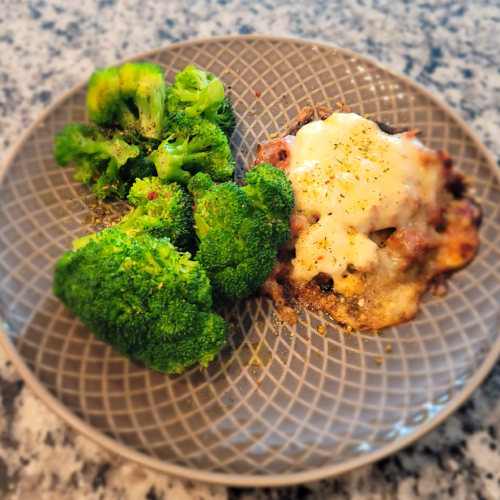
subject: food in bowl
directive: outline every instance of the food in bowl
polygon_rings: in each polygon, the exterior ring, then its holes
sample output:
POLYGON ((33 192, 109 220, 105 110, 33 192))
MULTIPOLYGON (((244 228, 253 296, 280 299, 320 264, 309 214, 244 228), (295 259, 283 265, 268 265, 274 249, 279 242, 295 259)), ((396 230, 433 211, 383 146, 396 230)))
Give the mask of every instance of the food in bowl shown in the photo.
POLYGON ((451 158, 447 153, 426 148, 416 137, 416 130, 396 131, 353 113, 326 113, 324 108, 319 109, 320 120, 312 121, 312 108, 307 108, 300 113, 295 125, 290 128, 291 134, 258 144, 256 164, 266 162, 284 170, 293 187, 295 199, 295 207, 290 217, 292 236, 287 246, 280 251, 279 261, 260 292, 273 298, 283 320, 293 324, 297 321, 296 307, 325 311, 341 325, 350 329, 378 329, 410 320, 416 313, 422 296, 431 286, 438 295, 444 293, 446 280, 451 274, 467 265, 477 253, 479 244, 478 229, 482 213, 477 203, 467 195, 468 188, 465 176, 453 168, 451 158))

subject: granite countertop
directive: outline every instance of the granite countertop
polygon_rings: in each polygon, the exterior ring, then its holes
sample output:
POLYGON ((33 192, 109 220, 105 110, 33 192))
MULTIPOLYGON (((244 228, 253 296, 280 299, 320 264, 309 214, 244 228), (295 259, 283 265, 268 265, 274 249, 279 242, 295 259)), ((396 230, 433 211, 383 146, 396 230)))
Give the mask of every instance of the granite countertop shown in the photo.
MULTIPOLYGON (((182 40, 218 35, 257 33, 300 37, 328 42, 374 57, 389 67, 412 77, 454 108, 466 121, 500 160, 500 52, 498 48, 500 25, 500 5, 490 0, 465 1, 433 0, 310 0, 307 5, 280 0, 256 2, 245 0, 171 0, 162 3, 151 0, 78 0, 0 0, 0 162, 25 128, 60 94, 89 75, 96 66, 105 66, 142 51, 182 40)), ((500 496, 500 363, 468 403, 436 430, 404 451, 372 466, 330 480, 285 489, 241 490, 197 484, 160 474, 114 456, 67 427, 57 416, 47 409, 20 380, 4 353, 0 351, 0 498, 14 499, 147 500, 291 499, 406 500, 423 499, 498 500, 500 496)))

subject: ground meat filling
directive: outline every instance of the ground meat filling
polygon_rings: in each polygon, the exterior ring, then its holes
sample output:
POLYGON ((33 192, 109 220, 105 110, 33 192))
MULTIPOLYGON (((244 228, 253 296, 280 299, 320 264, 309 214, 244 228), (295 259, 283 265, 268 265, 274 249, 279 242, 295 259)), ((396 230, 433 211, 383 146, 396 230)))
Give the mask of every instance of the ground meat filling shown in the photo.
MULTIPOLYGON (((288 246, 280 250, 277 264, 267 281, 260 289, 260 293, 273 299, 283 321, 294 325, 297 321, 296 310, 304 309, 325 311, 341 325, 349 330, 377 329, 411 320, 417 312, 421 296, 431 288, 437 296, 446 293, 446 281, 453 273, 469 264, 477 253, 479 246, 478 230, 481 219, 481 209, 472 198, 467 197, 467 178, 453 168, 451 158, 446 152, 438 152, 439 158, 443 162, 446 178, 445 202, 438 213, 434 214, 428 223, 437 230, 425 234, 416 230, 389 228, 369 234, 370 238, 379 246, 383 257, 384 272, 362 273, 350 265, 342 277, 344 290, 342 294, 335 290, 333 281, 328 275, 321 273, 309 282, 294 282, 290 277, 292 270, 291 260, 294 256, 294 238, 312 224, 305 216, 295 215, 290 218, 292 237, 288 246)), ((286 170, 290 163, 290 149, 294 136, 261 142, 258 147, 256 164, 269 163, 286 170)), ((323 119, 328 118, 327 109, 320 109, 317 114, 323 119)), ((401 129, 394 129, 391 133, 401 133, 401 129)), ((417 133, 409 130, 408 134, 417 133)))
POLYGON ((258 165, 264 163, 268 163, 273 165, 278 168, 283 169, 286 171, 290 164, 290 148, 295 136, 288 136, 284 138, 268 140, 261 142, 257 147, 257 155, 255 165, 258 165))
POLYGON ((301 110, 296 118, 295 118, 281 137, 276 139, 263 141, 257 147, 257 155, 254 165, 265 163, 271 164, 286 171, 290 163, 290 148, 294 141, 296 133, 305 125, 314 120, 314 108, 307 106, 301 110))

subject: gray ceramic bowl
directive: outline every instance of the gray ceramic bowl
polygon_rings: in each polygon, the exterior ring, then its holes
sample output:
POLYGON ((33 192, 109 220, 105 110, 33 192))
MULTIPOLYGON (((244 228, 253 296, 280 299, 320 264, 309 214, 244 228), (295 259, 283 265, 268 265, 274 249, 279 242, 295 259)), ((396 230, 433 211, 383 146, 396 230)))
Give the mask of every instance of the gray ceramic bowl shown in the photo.
MULTIPOLYGON (((235 485, 282 485, 317 479, 344 472, 392 453, 423 435, 458 408, 483 379, 499 355, 500 251, 500 195, 497 166, 463 121, 421 87, 363 57, 336 48, 300 40, 253 36, 229 37, 181 43, 143 54, 134 59, 155 62, 163 67, 167 82, 172 82, 175 72, 191 62, 219 76, 230 91, 238 123, 231 143, 240 174, 252 160, 257 143, 282 129, 305 104, 321 104, 335 108, 338 101, 345 101, 353 111, 393 125, 412 125, 422 130, 425 144, 450 152, 457 167, 471 177, 484 208, 481 251, 474 263, 451 279, 449 295, 442 299, 426 297, 416 318, 408 324, 385 330, 380 335, 343 333, 319 313, 303 312, 295 328, 279 323, 272 303, 265 299, 244 301, 224 313, 237 327, 226 346, 206 370, 196 366, 179 376, 163 375, 120 357, 86 330, 51 294, 54 261, 70 247, 73 238, 100 228, 90 222, 95 201, 88 189, 73 180, 73 169, 59 169, 52 156, 53 136, 68 123, 88 120, 85 108, 85 82, 58 100, 27 130, 3 167, 0 191, 0 310, 3 326, 0 341, 24 379, 43 401, 75 428, 110 450, 158 470, 198 480, 235 485), (326 325, 325 335, 317 332, 318 325, 326 325)), ((112 210, 119 212, 124 204, 113 203, 112 210)))

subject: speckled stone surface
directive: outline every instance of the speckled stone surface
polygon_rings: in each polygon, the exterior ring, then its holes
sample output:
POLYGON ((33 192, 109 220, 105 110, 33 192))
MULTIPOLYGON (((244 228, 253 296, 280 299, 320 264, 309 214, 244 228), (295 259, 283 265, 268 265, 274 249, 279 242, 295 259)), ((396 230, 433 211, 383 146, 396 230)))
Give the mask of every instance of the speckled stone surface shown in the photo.
MULTIPOLYGON (((217 35, 258 33, 307 38, 329 42, 375 58, 387 66, 417 80, 454 108, 500 160, 500 4, 495 1, 388 0, 314 1, 307 2, 230 0, 207 1, 191 0, 162 2, 150 0, 0 0, 0 162, 25 128, 57 97, 90 74, 95 67, 108 65, 137 53, 181 40, 217 35)), ((71 430, 26 389, 4 355, 0 351, 0 498, 14 499, 149 500, 289 499, 406 500, 424 499, 497 500, 500 496, 500 363, 467 404, 438 429, 403 452, 370 467, 331 480, 286 489, 240 490, 196 484, 159 474, 118 458, 71 430)))

